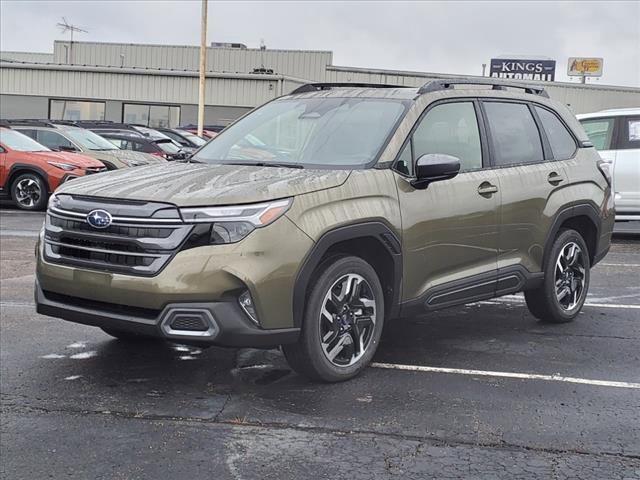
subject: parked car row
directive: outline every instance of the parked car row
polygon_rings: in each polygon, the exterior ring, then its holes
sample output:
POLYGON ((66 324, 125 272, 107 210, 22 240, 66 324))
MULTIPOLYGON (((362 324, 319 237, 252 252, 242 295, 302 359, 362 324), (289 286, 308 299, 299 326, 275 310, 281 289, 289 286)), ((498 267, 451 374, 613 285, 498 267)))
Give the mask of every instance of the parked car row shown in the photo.
POLYGON ((49 196, 61 184, 74 178, 110 170, 159 164, 169 161, 186 159, 207 141, 186 130, 176 129, 152 129, 144 126, 106 122, 76 122, 26 119, 28 120, 0 120, 0 198, 9 198, 21 209, 40 210, 45 207, 49 196))

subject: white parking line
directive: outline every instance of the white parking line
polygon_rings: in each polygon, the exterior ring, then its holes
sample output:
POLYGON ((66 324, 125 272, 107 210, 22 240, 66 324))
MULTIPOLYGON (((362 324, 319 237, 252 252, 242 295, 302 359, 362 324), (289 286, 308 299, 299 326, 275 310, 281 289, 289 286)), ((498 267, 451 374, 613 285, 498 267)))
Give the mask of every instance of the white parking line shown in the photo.
POLYGON ((617 267, 640 267, 640 264, 634 264, 624 263, 626 264, 618 263, 600 263, 596 265, 596 267, 600 266, 617 267))
POLYGON ((640 383, 612 381, 596 380, 562 376, 558 374, 549 375, 520 373, 473 370, 452 368, 421 366, 408 365, 384 363, 372 363, 370 367, 382 369, 389 369, 420 372, 437 373, 456 374, 474 376, 483 376, 522 379, 552 381, 618 388, 640 389, 640 383))
MULTIPOLYGON (((476 302, 478 304, 494 305, 502 303, 507 304, 525 304, 525 301, 523 297, 514 295, 508 295, 503 297, 499 297, 491 300, 476 302)), ((586 307, 605 308, 622 309, 640 309, 640 304, 624 304, 602 303, 593 303, 587 302, 583 305, 586 307)), ((472 306, 473 304, 467 304, 472 306)), ((633 298, 635 298, 634 294, 633 298)))

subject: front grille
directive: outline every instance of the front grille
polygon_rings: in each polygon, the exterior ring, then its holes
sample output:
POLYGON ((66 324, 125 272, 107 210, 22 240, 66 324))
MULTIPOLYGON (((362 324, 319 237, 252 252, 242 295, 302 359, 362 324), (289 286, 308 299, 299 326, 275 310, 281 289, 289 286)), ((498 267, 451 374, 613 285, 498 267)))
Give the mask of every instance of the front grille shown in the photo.
POLYGON ((83 199, 75 204, 72 196, 64 195, 64 201, 48 210, 45 222, 45 232, 44 253, 47 261, 54 263, 110 272, 149 276, 157 274, 181 247, 193 228, 192 225, 182 223, 176 208, 165 204, 144 204, 140 211, 146 216, 131 216, 137 212, 129 203, 121 206, 114 202, 107 203, 83 199), (103 230, 95 228, 85 221, 87 213, 95 209, 103 209, 113 213, 113 223, 103 230), (161 211, 161 217, 155 219, 153 215, 161 211), (121 211, 126 211, 126 215, 118 216, 121 211), (78 205, 82 207, 73 209, 78 205))
POLYGON ((103 172, 107 171, 107 168, 105 167, 90 167, 85 169, 85 174, 88 175, 103 172))

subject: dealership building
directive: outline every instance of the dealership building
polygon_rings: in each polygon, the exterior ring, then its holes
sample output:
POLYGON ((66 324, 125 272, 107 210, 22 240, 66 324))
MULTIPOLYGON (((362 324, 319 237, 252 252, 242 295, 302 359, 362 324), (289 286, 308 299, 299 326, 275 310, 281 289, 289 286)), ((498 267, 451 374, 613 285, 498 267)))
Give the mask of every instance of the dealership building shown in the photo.
MULTIPOLYGON (((104 120, 159 126, 174 126, 197 123, 199 47, 184 46, 55 41, 52 53, 0 52, 0 118, 41 118, 75 120, 104 120)), ((241 44, 216 44, 207 49, 206 100, 206 124, 226 125, 252 108, 291 91, 302 84, 312 82, 354 82, 420 86, 432 79, 453 77, 458 75, 334 66, 331 51, 315 51, 260 49, 247 48, 241 44)), ((640 107, 640 88, 556 82, 526 82, 545 86, 551 97, 568 105, 576 114, 621 107, 640 107)))

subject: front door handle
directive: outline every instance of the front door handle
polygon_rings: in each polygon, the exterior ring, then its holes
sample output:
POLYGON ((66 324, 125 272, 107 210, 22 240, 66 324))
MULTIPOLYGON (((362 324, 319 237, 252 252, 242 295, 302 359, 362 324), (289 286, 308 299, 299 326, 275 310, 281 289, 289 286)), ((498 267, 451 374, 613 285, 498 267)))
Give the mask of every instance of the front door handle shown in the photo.
POLYGON ((490 196, 493 194, 498 192, 498 187, 488 182, 483 182, 478 188, 478 193, 481 195, 486 196, 490 196))
POLYGON ((557 172, 551 172, 548 176, 548 182, 552 185, 557 185, 561 183, 565 180, 563 176, 558 174, 557 172))

